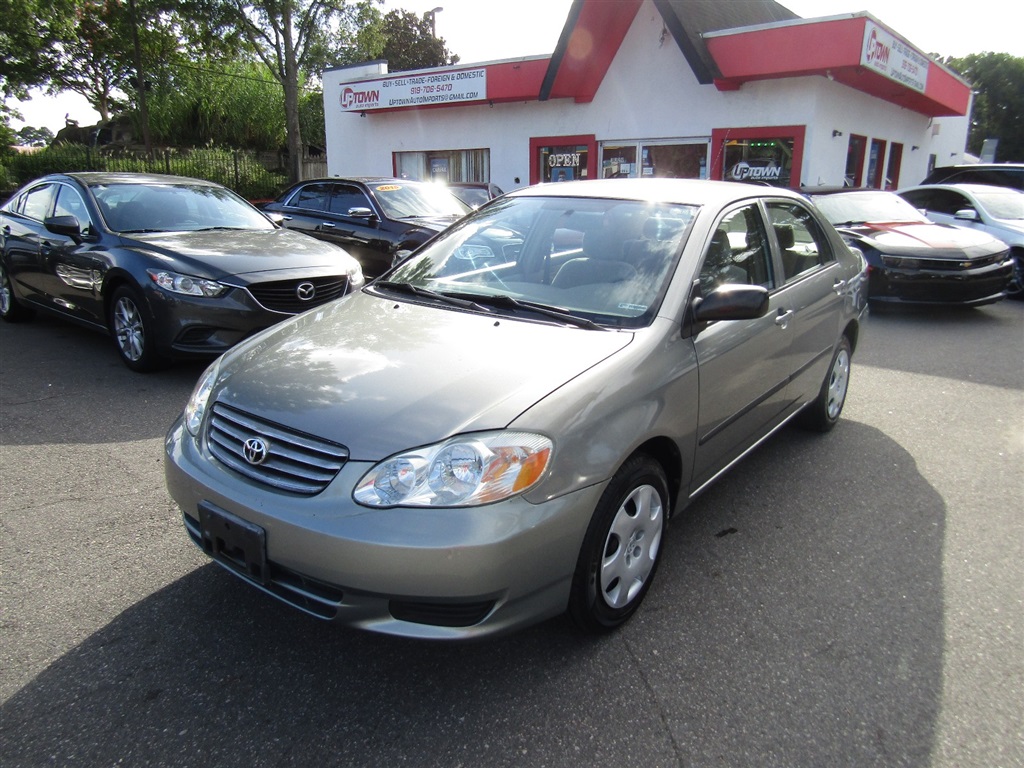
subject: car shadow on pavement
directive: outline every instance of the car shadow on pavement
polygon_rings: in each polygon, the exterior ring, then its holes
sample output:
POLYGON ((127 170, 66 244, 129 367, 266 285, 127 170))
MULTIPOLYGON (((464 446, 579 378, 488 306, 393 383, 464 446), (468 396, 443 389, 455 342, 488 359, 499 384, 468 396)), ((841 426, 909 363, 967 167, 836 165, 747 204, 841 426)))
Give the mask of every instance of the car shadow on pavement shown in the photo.
POLYGON ((42 765, 325 766, 832 765, 928 765, 942 690, 943 636, 942 548, 946 509, 942 500, 919 473, 911 456, 881 431, 846 420, 826 439, 786 429, 672 522, 659 577, 639 613, 620 631, 598 639, 581 636, 560 618, 508 637, 462 645, 421 643, 339 629, 278 604, 210 563, 198 568, 133 605, 37 675, 0 706, 0 762, 7 768, 42 765))

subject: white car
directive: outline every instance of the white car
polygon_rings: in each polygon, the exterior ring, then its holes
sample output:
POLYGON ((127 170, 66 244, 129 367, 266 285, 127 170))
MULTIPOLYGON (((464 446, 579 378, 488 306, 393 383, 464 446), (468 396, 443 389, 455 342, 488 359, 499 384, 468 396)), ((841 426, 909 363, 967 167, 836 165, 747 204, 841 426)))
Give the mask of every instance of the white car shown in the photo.
POLYGON ((1007 187, 969 184, 951 184, 947 185, 926 185, 899 190, 898 194, 924 213, 931 221, 984 231, 1009 245, 1015 260, 1015 275, 1008 292, 1009 297, 1024 299, 1024 192, 1007 187))

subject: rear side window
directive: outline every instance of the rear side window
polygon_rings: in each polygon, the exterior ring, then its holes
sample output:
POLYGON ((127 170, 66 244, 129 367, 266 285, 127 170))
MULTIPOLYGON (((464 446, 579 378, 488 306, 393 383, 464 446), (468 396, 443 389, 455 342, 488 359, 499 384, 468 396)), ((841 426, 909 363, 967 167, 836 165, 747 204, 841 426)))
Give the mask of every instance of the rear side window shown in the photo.
POLYGON ((824 232, 810 212, 798 203, 785 201, 767 203, 769 216, 782 256, 784 280, 788 283, 805 273, 831 262, 835 258, 824 232))
POLYGON ((321 183, 303 186, 292 199, 290 204, 296 207, 313 210, 324 211, 328 210, 328 206, 330 197, 330 185, 321 183))

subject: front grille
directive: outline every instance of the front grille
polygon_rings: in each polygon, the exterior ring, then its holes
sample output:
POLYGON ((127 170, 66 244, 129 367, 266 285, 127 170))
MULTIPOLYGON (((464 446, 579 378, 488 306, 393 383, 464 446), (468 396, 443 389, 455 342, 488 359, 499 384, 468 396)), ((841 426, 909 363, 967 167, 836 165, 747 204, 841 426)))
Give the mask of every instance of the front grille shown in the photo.
POLYGON ((882 258, 883 262, 887 267, 899 269, 912 269, 955 272, 960 271, 973 270, 1000 263, 1007 258, 1007 252, 975 258, 942 259, 918 257, 891 256, 883 254, 882 258))
POLYGON ((260 283, 248 286, 249 292, 261 305, 272 311, 294 314, 310 309, 345 295, 349 286, 347 276, 330 276, 326 277, 307 278, 260 283), (313 289, 311 298, 302 299, 299 294, 308 295, 310 285, 313 289))
POLYGON ((214 403, 207 433, 207 441, 212 455, 223 464, 251 479, 278 490, 304 495, 313 495, 322 491, 337 474, 348 459, 348 451, 344 446, 283 427, 220 403, 214 403), (261 463, 253 464, 245 458, 244 448, 247 440, 260 437, 266 447, 266 458, 261 463))

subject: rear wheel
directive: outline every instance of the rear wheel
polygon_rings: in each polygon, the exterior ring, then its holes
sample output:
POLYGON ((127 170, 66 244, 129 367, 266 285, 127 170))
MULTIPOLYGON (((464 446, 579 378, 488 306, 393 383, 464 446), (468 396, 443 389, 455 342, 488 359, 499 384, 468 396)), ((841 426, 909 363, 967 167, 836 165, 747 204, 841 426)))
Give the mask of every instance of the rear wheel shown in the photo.
POLYGON ((569 605, 570 614, 579 627, 589 632, 605 632, 621 625, 636 611, 651 585, 658 565, 669 512, 669 498, 666 478, 662 467, 650 457, 639 455, 629 460, 612 479, 598 503, 582 546, 573 579, 569 605))
POLYGON ((30 318, 33 310, 21 304, 15 296, 9 275, 1 260, 0 263, 0 318, 9 322, 18 322, 30 318))
POLYGON ((109 329, 122 360, 129 368, 137 372, 148 372, 160 367, 163 361, 154 349, 153 321, 149 317, 144 302, 137 290, 127 285, 122 285, 115 290, 111 298, 109 317, 109 329))
POLYGON ((845 403, 850 377, 852 352, 849 339, 843 335, 834 353, 831 364, 816 399, 805 408, 799 417, 799 425, 814 431, 826 432, 832 429, 838 421, 845 403))

